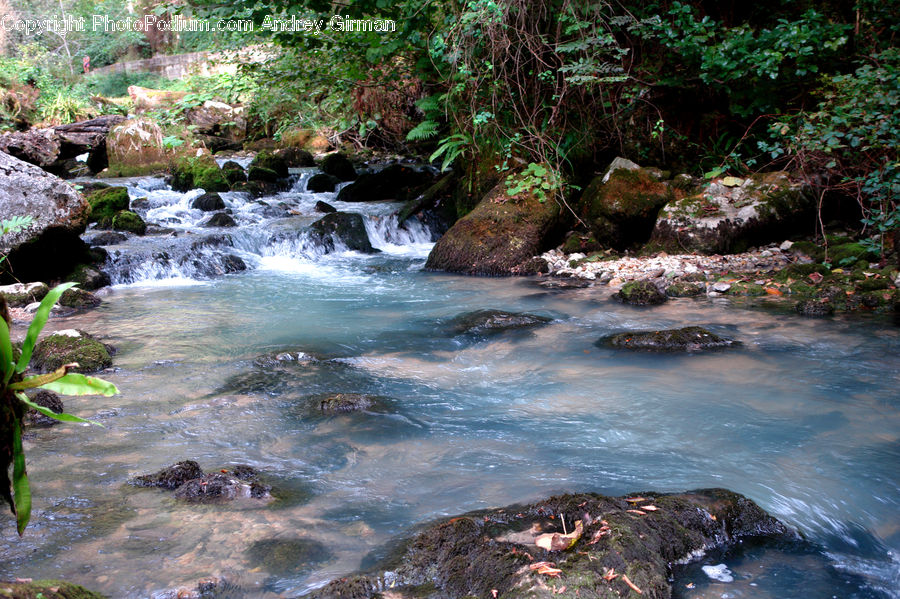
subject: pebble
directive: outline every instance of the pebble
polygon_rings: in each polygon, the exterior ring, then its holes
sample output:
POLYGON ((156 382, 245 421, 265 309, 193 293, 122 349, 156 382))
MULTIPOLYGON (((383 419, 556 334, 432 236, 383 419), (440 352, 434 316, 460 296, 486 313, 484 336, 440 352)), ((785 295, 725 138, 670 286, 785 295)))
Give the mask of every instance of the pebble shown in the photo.
POLYGON ((785 240, 779 247, 782 251, 786 251, 790 250, 793 244, 793 242, 788 240, 785 240))
POLYGON ((722 282, 718 282, 712 285, 713 291, 721 293, 725 293, 731 288, 730 284, 722 282))

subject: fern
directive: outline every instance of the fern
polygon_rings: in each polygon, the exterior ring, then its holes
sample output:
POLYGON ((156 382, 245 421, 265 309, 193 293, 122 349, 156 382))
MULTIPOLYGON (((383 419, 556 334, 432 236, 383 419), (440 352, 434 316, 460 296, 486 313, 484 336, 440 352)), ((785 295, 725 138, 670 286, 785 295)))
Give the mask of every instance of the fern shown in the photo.
POLYGON ((408 132, 406 139, 409 141, 418 141, 435 137, 438 133, 438 123, 431 120, 425 120, 420 123, 414 128, 408 132))
POLYGON ((442 156, 444 157, 441 168, 441 172, 446 171, 453 162, 468 149, 472 142, 471 138, 467 135, 463 133, 457 133, 442 139, 436 151, 430 156, 429 160, 433 161, 442 156))
POLYGON ((438 112, 442 109, 441 102, 442 96, 429 95, 422 98, 415 102, 415 105, 427 116, 432 113, 438 112))
POLYGON ((0 221, 0 235, 20 230, 25 228, 32 224, 33 220, 33 217, 29 215, 25 216, 18 215, 11 218, 0 221))

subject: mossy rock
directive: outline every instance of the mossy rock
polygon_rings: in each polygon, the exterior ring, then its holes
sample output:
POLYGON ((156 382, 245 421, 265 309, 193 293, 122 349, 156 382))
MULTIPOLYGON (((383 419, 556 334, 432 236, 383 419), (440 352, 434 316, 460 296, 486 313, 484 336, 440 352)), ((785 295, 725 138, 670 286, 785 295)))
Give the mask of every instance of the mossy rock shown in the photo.
POLYGON ((495 334, 513 330, 529 329, 542 326, 552 321, 551 318, 535 314, 525 313, 515 313, 498 310, 478 310, 459 315, 450 321, 450 329, 452 333, 458 335, 462 334, 475 335, 495 334))
POLYGON ((694 297, 706 294, 706 285, 698 282, 682 281, 678 281, 668 286, 665 292, 668 297, 694 297))
POLYGON ((130 483, 137 486, 146 487, 156 487, 173 490, 179 487, 190 480, 202 478, 204 474, 198 463, 192 460, 185 460, 168 467, 162 469, 152 474, 138 476, 131 479, 130 483))
POLYGON ((247 177, 248 181, 268 183, 276 183, 280 178, 277 172, 271 169, 260 166, 251 166, 248 170, 247 177))
POLYGON ((593 494, 560 495, 537 503, 469 513, 426 526, 373 567, 370 575, 354 574, 339 579, 309 594, 310 599, 372 599, 383 585, 378 584, 389 571, 392 598, 438 597, 445 599, 497 596, 508 599, 614 599, 643 597, 664 598, 673 596, 668 565, 715 548, 740 543, 745 537, 778 542, 796 542, 798 536, 746 498, 723 489, 708 489, 673 495, 643 493, 638 497, 609 497, 593 494), (582 531, 566 549, 547 550, 535 545, 536 535, 575 531, 579 519, 582 531), (551 580, 530 565, 552 561, 559 576, 551 580), (603 575, 613 568, 618 576, 606 580, 603 575), (624 577, 641 590, 640 595, 629 586, 624 577))
POLYGON ((56 580, 38 580, 30 582, 0 582, 0 598, 21 599, 105 599, 105 596, 91 591, 79 585, 56 580))
POLYGON ((50 289, 47 284, 41 282, 26 283, 17 283, 9 285, 0 286, 0 293, 4 298, 8 306, 13 307, 18 307, 25 306, 31 303, 40 301, 46 296, 50 289))
POLYGON ((775 274, 774 280, 780 282, 785 282, 790 279, 797 280, 808 280, 809 275, 816 273, 825 276, 831 275, 831 269, 823 264, 810 263, 812 264, 792 264, 775 274))
POLYGON ((374 397, 366 394, 346 393, 328 394, 319 401, 319 410, 324 413, 331 414, 345 413, 365 410, 374 406, 376 402, 374 397))
POLYGON ((797 241, 792 244, 791 249, 793 251, 798 251, 810 257, 816 262, 823 262, 825 255, 824 249, 810 241, 797 241))
POLYGON ((668 299, 666 295, 661 292, 654 283, 644 280, 628 282, 616 293, 612 297, 623 303, 637 306, 656 305, 664 303, 668 299))
POLYGON ((224 210, 226 206, 219 193, 215 192, 206 192, 192 201, 190 208, 208 212, 224 210))
MULTIPOLYGON (((32 402, 57 414, 64 412, 64 406, 62 401, 56 393, 43 389, 38 389, 28 393, 29 398, 32 402)), ((26 425, 38 428, 45 428, 57 425, 60 421, 45 415, 32 408, 29 408, 26 415, 26 425)))
POLYGON ((585 190, 579 204, 582 215, 587 220, 596 243, 604 247, 610 247, 620 250, 646 242, 650 237, 660 209, 668 202, 676 199, 675 190, 658 180, 650 170, 620 168, 612 172, 605 184, 602 177, 596 177, 585 190))
POLYGON ((606 346, 622 349, 663 352, 684 351, 694 351, 724 348, 739 345, 737 341, 719 336, 701 327, 695 326, 690 326, 678 329, 628 332, 620 333, 602 338, 595 344, 601 347, 606 346))
POLYGON ((320 161, 319 167, 322 172, 336 177, 342 181, 351 181, 357 178, 357 172, 348 158, 343 154, 339 152, 327 155, 320 161))
POLYGON ((814 299, 799 301, 795 306, 795 310, 801 315, 811 317, 822 317, 832 315, 835 311, 834 304, 829 301, 822 301, 814 299))
POLYGON ((249 173, 253 168, 261 168, 266 169, 275 173, 276 179, 281 178, 285 178, 289 176, 289 168, 287 162, 284 158, 280 157, 268 152, 260 152, 251 162, 248 167, 248 176, 251 180, 257 180, 257 178, 252 177, 249 173))
POLYGON ((573 233, 567 237, 560 250, 566 254, 579 253, 588 253, 597 251, 604 248, 591 234, 585 235, 577 233, 573 233))
POLYGON ((58 301, 59 305, 70 308, 79 309, 91 308, 101 305, 101 299, 89 291, 74 287, 63 292, 58 301))
POLYGON ((111 284, 111 280, 108 274, 89 264, 80 264, 68 275, 63 280, 76 282, 80 288, 88 291, 92 291, 107 286, 111 284))
POLYGON ((882 277, 875 278, 874 276, 870 278, 867 278, 860 281, 856 284, 856 289, 861 292, 868 292, 886 290, 891 286, 891 281, 886 278, 882 277))
POLYGON ((83 373, 90 373, 99 371, 112 365, 112 359, 106 346, 86 333, 73 330, 68 330, 56 333, 46 337, 37 343, 34 349, 32 360, 32 365, 35 369, 46 372, 55 370, 64 365, 75 362, 79 364, 75 371, 83 373))
POLYGON ((130 232, 139 235, 144 235, 146 231, 147 226, 143 219, 136 213, 128 210, 123 210, 116 213, 112 220, 111 225, 112 230, 130 232))
POLYGON ((733 283, 728 293, 731 295, 736 295, 752 297, 758 297, 767 295, 765 288, 761 285, 753 283, 738 281, 740 282, 733 283))
POLYGON ((866 259, 878 259, 877 255, 871 253, 866 247, 859 243, 850 242, 832 246, 828 248, 828 258, 831 263, 839 267, 852 266, 859 261, 866 259))
POLYGON ((129 209, 129 197, 127 188, 123 187, 107 187, 94 191, 85 197, 91 207, 90 222, 97 222, 102 228, 109 228, 116 214, 121 211, 129 209))
POLYGON ((217 212, 210 217, 203 225, 205 227, 235 227, 237 224, 233 217, 224 212, 217 212))
POLYGON ((543 202, 532 194, 524 193, 514 197, 507 196, 505 183, 493 188, 472 211, 455 223, 437 242, 428 257, 425 268, 429 270, 436 270, 475 275, 506 276, 520 273, 517 267, 555 244, 560 218, 560 209, 558 204, 552 200, 543 202))
POLYGON ((331 554, 326 545, 318 541, 300 538, 292 539, 277 538, 279 539, 265 539, 252 543, 245 553, 250 565, 255 568, 260 568, 272 574, 282 576, 296 575, 308 571, 313 565, 331 559, 331 554))
POLYGON ((247 174, 241 165, 234 161, 228 161, 222 165, 222 172, 229 184, 233 186, 236 184, 247 180, 247 174))
POLYGON ((196 157, 186 157, 176 160, 172 168, 172 176, 171 185, 173 190, 183 192, 189 191, 193 189, 200 188, 208 192, 216 192, 227 191, 231 188, 228 180, 212 156, 203 155, 196 157))

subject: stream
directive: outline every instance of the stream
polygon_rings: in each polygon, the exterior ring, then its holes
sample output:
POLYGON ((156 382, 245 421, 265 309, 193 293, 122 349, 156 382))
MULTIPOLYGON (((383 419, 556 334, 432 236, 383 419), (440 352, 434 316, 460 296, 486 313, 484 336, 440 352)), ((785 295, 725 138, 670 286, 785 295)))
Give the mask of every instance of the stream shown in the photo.
POLYGON ((247 597, 295 597, 366 565, 384 544, 437 517, 534 500, 562 491, 593 491, 610 495, 723 487, 743 494, 804 535, 808 543, 789 546, 749 546, 712 554, 677 570, 673 586, 677 598, 899 598, 900 580, 900 329, 885 319, 861 315, 809 321, 778 309, 752 308, 725 298, 678 299, 648 310, 617 304, 606 287, 546 290, 534 279, 470 278, 421 270, 435 237, 423 224, 397 225, 396 202, 340 204, 334 194, 302 192, 313 169, 300 169, 290 190, 254 201, 239 193, 222 194, 238 226, 222 230, 201 226, 209 215, 189 207, 201 191, 173 193, 160 178, 125 180, 138 213, 178 234, 150 235, 107 247, 112 282, 97 310, 51 320, 46 330, 82 328, 116 347, 115 368, 100 375, 119 386, 119 396, 66 398, 67 411, 103 423, 103 427, 65 424, 30 432, 25 445, 34 498, 33 522, 20 540, 9 517, 0 520, 0 577, 60 578, 117 598, 142 598, 210 576, 224 576, 247 597), (250 464, 273 486, 274 501, 195 505, 178 502, 170 491, 131 486, 128 479, 188 458, 207 471, 250 464), (628 353, 595 346, 601 336, 625 330, 681 327, 696 324, 743 342, 730 351, 676 355, 628 353), (317 246, 306 234, 318 199, 364 215, 369 238, 380 253, 369 255, 317 246), (480 308, 534 313, 553 319, 541 328, 480 336, 454 333, 452 318, 480 308), (259 559, 256 548, 269 539, 319 541, 329 550, 283 567, 259 559), (320 398, 327 393, 365 393, 378 400, 365 412, 326 416, 316 411, 320 398), (301 360, 272 359, 286 352, 301 360))

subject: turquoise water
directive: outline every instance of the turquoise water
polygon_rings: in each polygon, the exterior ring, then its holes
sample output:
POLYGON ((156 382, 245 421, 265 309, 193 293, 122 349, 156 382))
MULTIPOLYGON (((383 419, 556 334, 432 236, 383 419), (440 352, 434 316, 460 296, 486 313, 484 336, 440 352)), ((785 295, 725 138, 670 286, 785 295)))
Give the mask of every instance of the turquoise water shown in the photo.
MULTIPOLYGON (((235 251, 251 266, 244 272, 197 281, 188 277, 115 286, 93 312, 51 321, 51 328, 82 328, 117 346, 114 371, 103 374, 123 392, 113 398, 70 398, 67 411, 101 421, 106 428, 65 425, 35 432, 26 445, 35 499, 34 521, 23 539, 15 537, 10 519, 0 521, 0 576, 66 578, 116 597, 145 597, 213 575, 234 580, 248 597, 293 597, 359 568, 367 554, 413 527, 436 517, 537 499, 560 491, 594 491, 609 494, 725 487, 744 494, 802 533, 809 543, 780 547, 745 547, 680 568, 674 583, 677 597, 897 597, 900 586, 900 404, 900 329, 887 321, 864 317, 809 320, 771 310, 747 309, 720 299, 679 299, 657 308, 637 309, 612 302, 605 287, 551 292, 531 280, 468 278, 420 271, 429 246, 422 233, 375 232, 386 217, 370 221, 370 235, 385 252, 377 255, 299 253, 296 244, 277 252, 260 236, 268 221, 242 222, 235 251), (185 506, 164 491, 131 487, 128 479, 184 459, 196 459, 206 471, 247 463, 263 471, 279 500, 263 505, 249 501, 220 506, 185 506), (744 343, 733 351, 688 356, 617 353, 593 345, 600 336, 623 330, 681 326, 699 324, 744 343), (554 319, 542 328, 482 337, 454 335, 449 320, 463 312, 484 308, 537 313, 554 319), (271 572, 247 555, 254 542, 272 539, 317 539, 330 549, 324 559, 289 572, 271 572), (371 393, 379 402, 367 412, 324 417, 314 411, 321 393, 371 393), (258 360, 282 352, 303 352, 317 359, 298 363, 258 360), (725 563, 733 581, 715 581, 700 568, 725 563)), ((388 214, 384 205, 358 208, 370 217, 388 214)))

